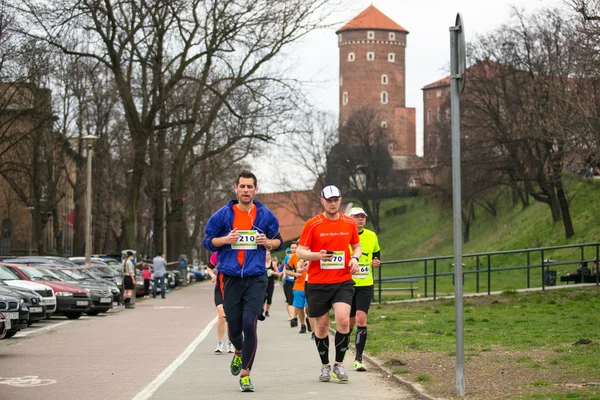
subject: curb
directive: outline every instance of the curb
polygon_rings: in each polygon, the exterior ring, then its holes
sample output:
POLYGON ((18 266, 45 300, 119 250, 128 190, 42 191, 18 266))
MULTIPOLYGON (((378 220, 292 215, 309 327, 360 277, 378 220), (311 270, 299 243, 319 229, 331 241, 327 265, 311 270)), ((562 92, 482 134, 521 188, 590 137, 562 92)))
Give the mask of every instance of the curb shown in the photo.
MULTIPOLYGON (((376 367, 379 372, 385 374, 387 378, 394 380, 398 384, 410 390, 413 394, 417 395, 420 399, 427 400, 444 400, 444 398, 440 398, 434 397, 426 393, 422 385, 403 379, 393 374, 391 370, 384 366, 382 362, 375 358, 367 355, 363 352, 363 359, 365 359, 371 364, 376 367)), ((336 330, 330 327, 329 330, 330 335, 335 335, 336 330)), ((349 347, 355 350, 354 346, 350 344, 349 347)))

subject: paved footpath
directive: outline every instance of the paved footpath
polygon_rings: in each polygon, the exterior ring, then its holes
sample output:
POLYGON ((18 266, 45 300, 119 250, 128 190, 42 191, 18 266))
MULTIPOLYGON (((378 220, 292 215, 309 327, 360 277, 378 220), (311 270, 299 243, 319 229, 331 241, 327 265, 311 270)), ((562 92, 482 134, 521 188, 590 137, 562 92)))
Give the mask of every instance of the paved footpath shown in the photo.
POLYGON ((135 309, 72 321, 59 317, 43 322, 35 329, 27 329, 13 339, 0 341, 0 400, 36 400, 40 398, 100 400, 195 399, 231 399, 254 396, 261 399, 302 399, 314 395, 329 399, 346 399, 350 397, 384 400, 413 399, 418 397, 372 368, 367 373, 351 371, 351 354, 347 358, 346 364, 350 378, 350 383, 321 383, 317 380, 320 369, 320 361, 310 334, 299 335, 298 328, 290 328, 284 306, 282 288, 277 286, 271 316, 259 324, 259 346, 251 377, 257 393, 240 393, 239 378, 231 375, 229 369, 231 354, 218 355, 214 353, 216 342, 215 324, 216 316, 213 300, 214 287, 207 281, 168 294, 166 299, 138 300, 135 309))
MULTIPOLYGON (((276 287, 271 316, 258 325, 259 346, 252 373, 252 381, 256 389, 255 393, 240 393, 239 388, 239 377, 231 376, 229 369, 232 354, 215 354, 216 336, 214 327, 208 335, 170 377, 155 388, 150 388, 140 393, 136 400, 149 398, 153 400, 182 399, 199 399, 214 400, 245 398, 257 396, 261 399, 301 399, 317 397, 330 400, 354 398, 386 400, 415 399, 416 397, 406 389, 391 382, 373 368, 369 371, 362 373, 348 370, 350 381, 344 384, 335 382, 323 383, 317 380, 320 370, 320 361, 314 342, 310 338, 310 334, 298 334, 299 328, 290 328, 283 300, 283 291, 281 287, 276 287)), ((349 368, 351 355, 346 363, 349 368)), ((333 351, 330 357, 333 362, 333 351)))

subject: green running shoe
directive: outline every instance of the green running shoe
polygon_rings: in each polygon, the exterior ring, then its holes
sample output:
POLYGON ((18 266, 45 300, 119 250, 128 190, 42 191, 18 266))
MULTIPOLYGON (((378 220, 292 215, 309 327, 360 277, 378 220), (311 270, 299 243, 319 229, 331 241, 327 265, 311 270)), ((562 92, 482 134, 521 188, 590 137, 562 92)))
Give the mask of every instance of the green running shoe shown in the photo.
POLYGON ((367 371, 366 365, 361 362, 362 361, 355 360, 353 366, 355 371, 367 371))
POLYGON ((235 376, 239 375, 242 369, 242 356, 234 353, 234 355, 231 362, 230 368, 231 374, 235 376))
POLYGON ((251 382, 250 377, 251 376, 242 376, 240 379, 240 391, 243 392, 254 392, 254 387, 251 382))

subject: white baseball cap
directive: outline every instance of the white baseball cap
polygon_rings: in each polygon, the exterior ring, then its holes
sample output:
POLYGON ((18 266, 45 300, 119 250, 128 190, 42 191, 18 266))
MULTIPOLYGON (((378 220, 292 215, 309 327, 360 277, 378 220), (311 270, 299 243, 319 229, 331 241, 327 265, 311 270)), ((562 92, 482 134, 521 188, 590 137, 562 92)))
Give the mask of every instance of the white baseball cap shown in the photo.
POLYGON ((355 215, 364 214, 366 218, 366 216, 368 216, 364 210, 360 207, 352 207, 349 214, 351 216, 355 215))
POLYGON ((327 200, 333 197, 341 197, 341 193, 339 189, 337 187, 333 185, 329 185, 324 188, 321 193, 321 197, 327 200))

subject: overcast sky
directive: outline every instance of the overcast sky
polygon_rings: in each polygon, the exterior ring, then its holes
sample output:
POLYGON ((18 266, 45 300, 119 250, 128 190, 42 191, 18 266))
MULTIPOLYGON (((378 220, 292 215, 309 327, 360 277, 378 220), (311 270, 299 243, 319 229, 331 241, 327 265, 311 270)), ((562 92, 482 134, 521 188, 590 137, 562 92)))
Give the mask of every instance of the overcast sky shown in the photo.
MULTIPOLYGON (((294 67, 289 69, 290 76, 302 80, 311 101, 318 109, 331 111, 337 115, 338 111, 339 81, 339 53, 335 31, 371 4, 409 31, 406 50, 406 106, 417 108, 417 154, 422 156, 422 131, 423 127, 422 96, 421 88, 426 85, 448 75, 449 57, 449 27, 453 25, 457 12, 461 13, 464 24, 467 43, 480 34, 494 30, 510 19, 513 6, 526 11, 530 11, 541 8, 565 7, 563 0, 372 0, 342 0, 343 8, 337 9, 330 22, 336 24, 330 28, 315 31, 308 35, 300 42, 287 50, 288 57, 294 67)), ((253 167, 257 174, 261 191, 274 192, 287 189, 278 187, 264 163, 253 162, 253 167)), ((293 189, 304 189, 300 186, 293 189)))

